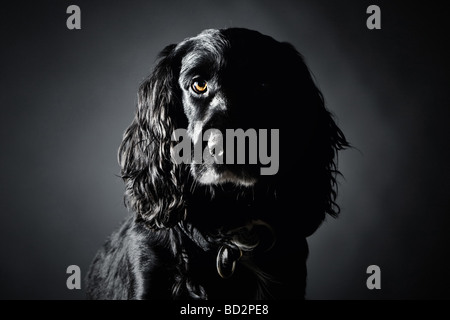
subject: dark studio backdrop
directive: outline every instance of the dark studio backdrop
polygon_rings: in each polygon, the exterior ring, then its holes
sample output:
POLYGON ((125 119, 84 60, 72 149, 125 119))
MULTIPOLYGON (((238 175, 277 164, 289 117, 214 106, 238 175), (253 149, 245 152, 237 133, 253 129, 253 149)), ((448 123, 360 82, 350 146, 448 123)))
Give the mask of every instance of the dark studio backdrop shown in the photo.
MULTIPOLYGON (((403 1, 223 1, 76 1, 40 1, 3 5, 0 10, 1 55, 0 64, 1 146, 0 299, 83 299, 85 290, 68 290, 66 286, 66 267, 74 264, 80 266, 83 278, 96 251, 127 214, 122 198, 124 187, 120 178, 116 156, 123 132, 132 120, 138 85, 151 70, 157 54, 165 45, 178 42, 207 28, 244 27, 257 30, 278 40, 291 42, 304 56, 341 128, 355 148, 341 153, 339 164, 345 179, 340 179, 339 200, 342 211, 338 219, 329 218, 309 240, 307 299, 397 299, 450 298, 450 248, 450 158, 449 51, 446 45, 448 34, 444 6, 428 2, 418 5, 403 1), (66 8, 74 3, 81 8, 81 30, 68 30, 66 8), (366 268, 373 263, 381 268, 381 290, 368 290, 366 268), (367 6, 375 4, 381 8, 381 30, 367 30, 367 6)), ((297 116, 294 109, 290 116, 297 116)))

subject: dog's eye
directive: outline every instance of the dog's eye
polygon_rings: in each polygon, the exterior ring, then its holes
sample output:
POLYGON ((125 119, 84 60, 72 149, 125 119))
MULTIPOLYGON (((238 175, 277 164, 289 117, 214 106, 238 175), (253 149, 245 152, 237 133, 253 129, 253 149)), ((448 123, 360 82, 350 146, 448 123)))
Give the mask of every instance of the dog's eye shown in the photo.
POLYGON ((205 80, 199 79, 195 79, 197 80, 194 80, 191 86, 192 90, 196 93, 198 94, 202 94, 206 92, 207 90, 207 83, 205 80))

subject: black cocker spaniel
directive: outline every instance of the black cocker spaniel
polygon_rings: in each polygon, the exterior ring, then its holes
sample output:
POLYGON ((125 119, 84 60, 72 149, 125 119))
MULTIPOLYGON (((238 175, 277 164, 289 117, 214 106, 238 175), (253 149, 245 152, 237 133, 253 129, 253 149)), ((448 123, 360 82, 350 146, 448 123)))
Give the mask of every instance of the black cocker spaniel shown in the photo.
POLYGON ((306 282, 307 237, 317 229, 327 214, 335 216, 340 212, 336 201, 337 152, 349 145, 324 105, 324 100, 300 54, 290 44, 279 42, 258 32, 239 28, 218 30, 206 30, 196 36, 165 48, 151 76, 139 88, 136 116, 126 132, 119 150, 121 173, 126 185, 125 199, 127 207, 134 212, 96 255, 88 275, 88 297, 92 299, 304 299, 306 282))

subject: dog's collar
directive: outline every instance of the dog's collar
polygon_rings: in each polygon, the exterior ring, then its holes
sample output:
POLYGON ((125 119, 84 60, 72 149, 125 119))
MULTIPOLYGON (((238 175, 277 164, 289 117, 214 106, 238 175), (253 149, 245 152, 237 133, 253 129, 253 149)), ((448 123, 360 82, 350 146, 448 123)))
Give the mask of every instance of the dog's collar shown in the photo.
POLYGON ((196 228, 190 223, 185 221, 180 221, 178 224, 180 228, 186 236, 200 248, 207 253, 217 247, 216 246, 211 236, 206 235, 206 236, 196 228))
POLYGON ((182 231, 194 244, 205 252, 213 252, 217 251, 216 262, 216 266, 219 276, 226 279, 232 276, 235 270, 236 262, 243 256, 242 250, 237 246, 229 241, 222 239, 218 239, 209 235, 205 235, 190 223, 182 220, 178 225, 182 231))

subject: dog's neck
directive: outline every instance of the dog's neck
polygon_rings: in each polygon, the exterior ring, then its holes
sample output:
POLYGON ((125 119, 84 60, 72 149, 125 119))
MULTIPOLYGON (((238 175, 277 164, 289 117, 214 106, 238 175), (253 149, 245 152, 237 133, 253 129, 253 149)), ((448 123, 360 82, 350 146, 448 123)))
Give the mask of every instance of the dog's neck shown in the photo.
POLYGON ((229 185, 212 188, 198 188, 187 197, 187 213, 185 221, 180 222, 178 226, 189 241, 204 252, 213 255, 216 260, 217 271, 220 276, 226 278, 233 274, 235 263, 242 258, 249 263, 248 255, 253 255, 257 252, 267 250, 273 245, 275 238, 272 228, 263 215, 269 211, 267 206, 272 206, 276 201, 275 193, 268 188, 257 187, 244 189, 229 185))
POLYGON ((225 184, 218 186, 198 186, 191 192, 185 196, 186 204, 187 216, 186 220, 200 230, 207 232, 223 231, 233 229, 244 226, 253 220, 266 220, 271 218, 267 216, 268 210, 276 204, 276 191, 268 185, 256 185, 252 187, 240 187, 230 184, 225 184))

